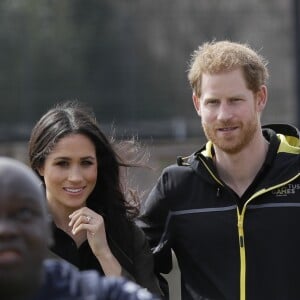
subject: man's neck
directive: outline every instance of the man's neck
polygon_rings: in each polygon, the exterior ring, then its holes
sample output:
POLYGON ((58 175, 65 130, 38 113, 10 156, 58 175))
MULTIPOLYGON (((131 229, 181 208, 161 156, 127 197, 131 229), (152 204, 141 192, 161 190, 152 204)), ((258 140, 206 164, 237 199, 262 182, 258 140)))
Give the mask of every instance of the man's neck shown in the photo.
POLYGON ((34 297, 37 291, 36 286, 35 288, 31 290, 30 288, 20 288, 17 286, 13 286, 15 287, 10 287, 5 289, 1 289, 0 294, 0 299, 11 300, 30 300, 36 298, 34 297))
POLYGON ((233 154, 227 153, 219 149, 215 149, 215 154, 214 161, 220 178, 240 196, 241 196, 252 182, 265 161, 266 156, 268 148, 268 142, 262 137, 255 143, 250 144, 241 151, 237 153, 233 154))

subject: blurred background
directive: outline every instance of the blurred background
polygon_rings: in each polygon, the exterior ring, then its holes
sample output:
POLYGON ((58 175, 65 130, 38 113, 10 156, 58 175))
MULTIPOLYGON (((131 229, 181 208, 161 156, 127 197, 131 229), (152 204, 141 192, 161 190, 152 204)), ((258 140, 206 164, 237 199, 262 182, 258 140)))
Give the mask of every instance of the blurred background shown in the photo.
MULTIPOLYGON (((215 39, 228 39, 249 44, 267 58, 271 76, 269 82, 269 103, 263 116, 263 123, 288 123, 300 126, 299 83, 299 59, 300 52, 299 39, 299 0, 252 1, 238 0, 159 0, 116 0, 112 1, 104 0, 1 0, 0 5, 0 45, 1 49, 0 64, 0 155, 8 155, 27 162, 27 142, 33 125, 45 111, 60 101, 76 99, 89 105, 94 109, 99 123, 108 135, 114 130, 117 137, 124 138, 135 136, 148 148, 153 171, 139 174, 137 184, 147 194, 163 167, 176 161, 176 155, 187 155, 198 149, 204 141, 199 119, 194 110, 191 98, 191 91, 186 78, 189 58, 192 52, 205 41, 215 39)), ((175 271, 168 277, 171 283, 171 300, 179 299, 178 269, 175 263, 175 271)))

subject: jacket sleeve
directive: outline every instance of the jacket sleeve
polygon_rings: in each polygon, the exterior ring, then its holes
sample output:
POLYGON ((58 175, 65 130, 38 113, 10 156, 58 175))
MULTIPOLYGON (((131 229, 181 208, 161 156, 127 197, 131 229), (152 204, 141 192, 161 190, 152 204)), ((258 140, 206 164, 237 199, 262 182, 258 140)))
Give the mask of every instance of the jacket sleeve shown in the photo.
POLYGON ((172 263, 171 240, 168 221, 169 215, 169 205, 168 207, 169 197, 167 192, 169 177, 168 172, 165 170, 162 174, 146 200, 143 212, 137 223, 139 227, 141 227, 145 233, 153 254, 154 254, 155 271, 158 273, 162 273, 166 274, 170 272, 172 268, 172 263))
POLYGON ((110 246, 113 253, 118 260, 122 267, 121 276, 129 280, 134 282, 150 291, 152 293, 160 296, 164 295, 160 288, 159 282, 154 272, 154 268, 153 255, 148 244, 148 242, 144 233, 134 222, 130 221, 122 225, 127 227, 124 233, 125 238, 125 244, 121 246, 109 235, 110 246))
POLYGON ((159 282, 154 272, 154 264, 153 255, 150 249, 148 242, 144 233, 140 228, 133 224, 134 253, 133 258, 134 259, 133 264, 134 268, 135 280, 138 284, 146 288, 151 292, 162 297, 163 293, 161 289, 160 290, 159 282))

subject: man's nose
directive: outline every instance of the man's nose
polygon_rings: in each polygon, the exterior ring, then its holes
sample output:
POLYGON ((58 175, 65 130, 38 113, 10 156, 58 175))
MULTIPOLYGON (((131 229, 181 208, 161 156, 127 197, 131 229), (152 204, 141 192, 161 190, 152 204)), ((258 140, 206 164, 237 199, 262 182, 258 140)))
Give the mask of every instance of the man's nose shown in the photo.
POLYGON ((232 108, 230 106, 227 102, 223 102, 223 104, 222 102, 219 108, 218 115, 218 119, 221 120, 228 120, 232 118, 233 114, 232 108))
POLYGON ((12 219, 5 217, 0 217, 0 239, 14 237, 17 233, 17 227, 15 223, 12 219))

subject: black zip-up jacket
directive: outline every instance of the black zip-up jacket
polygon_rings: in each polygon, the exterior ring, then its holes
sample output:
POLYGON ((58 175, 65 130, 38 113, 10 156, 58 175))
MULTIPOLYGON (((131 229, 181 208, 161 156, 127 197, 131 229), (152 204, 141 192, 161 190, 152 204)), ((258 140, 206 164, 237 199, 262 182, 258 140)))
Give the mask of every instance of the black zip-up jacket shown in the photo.
POLYGON ((270 125, 269 128, 263 128, 264 135, 270 144, 265 162, 252 183, 241 198, 218 177, 212 159, 213 146, 209 141, 201 150, 186 158, 178 158, 178 164, 166 168, 145 203, 145 210, 139 224, 145 231, 155 255, 156 271, 162 273, 167 273, 172 269, 171 248, 175 252, 181 272, 182 300, 206 299, 215 300, 267 300, 293 300, 300 299, 300 285, 299 281, 300 267, 300 148, 299 133, 296 128, 288 125, 270 125))

